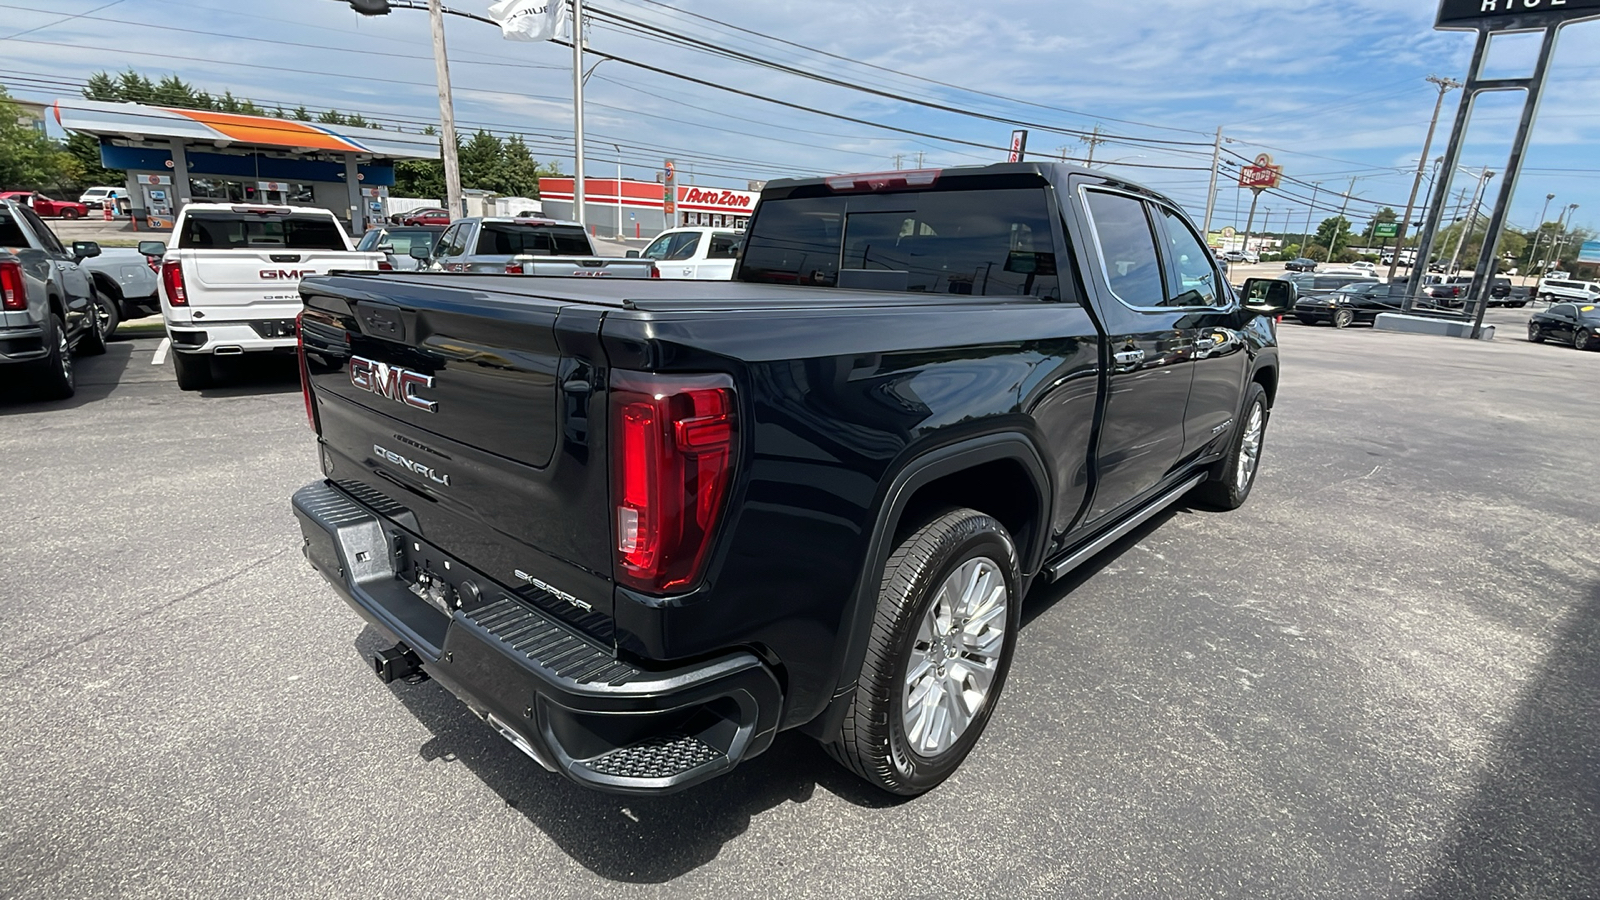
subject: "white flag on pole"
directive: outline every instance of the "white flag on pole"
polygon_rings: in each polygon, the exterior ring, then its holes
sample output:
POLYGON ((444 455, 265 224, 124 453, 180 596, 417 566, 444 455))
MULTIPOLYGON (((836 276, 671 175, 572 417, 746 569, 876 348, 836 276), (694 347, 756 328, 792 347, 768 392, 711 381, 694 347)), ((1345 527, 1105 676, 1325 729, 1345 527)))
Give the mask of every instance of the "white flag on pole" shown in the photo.
POLYGON ((536 42, 550 40, 558 36, 563 26, 571 18, 566 0, 500 0, 488 7, 488 15, 501 26, 503 37, 509 40, 536 42))

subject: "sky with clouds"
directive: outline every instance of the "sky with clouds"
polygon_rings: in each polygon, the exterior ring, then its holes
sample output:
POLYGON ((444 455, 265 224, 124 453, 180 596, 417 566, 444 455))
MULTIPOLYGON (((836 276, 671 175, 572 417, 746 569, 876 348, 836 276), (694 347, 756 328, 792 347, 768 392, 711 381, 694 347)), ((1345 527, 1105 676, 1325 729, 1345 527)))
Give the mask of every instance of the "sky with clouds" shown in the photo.
MULTIPOLYGON (((1312 225, 1346 203, 1359 227, 1380 204, 1403 209, 1437 94, 1428 74, 1465 79, 1474 41, 1471 34, 1433 31, 1434 0, 1232 0, 1066 0, 1062 2, 845 0, 590 0, 589 48, 623 58, 599 64, 585 87, 588 173, 648 178, 671 156, 694 184, 743 188, 748 180, 823 173, 974 164, 999 160, 1015 122, 1030 123, 1029 155, 1086 159, 1090 148, 1080 135, 1097 129, 1110 139, 1093 147, 1096 162, 1168 194, 1202 217, 1215 129, 1224 128, 1227 163, 1269 152, 1292 179, 1281 196, 1263 195, 1257 217, 1275 231, 1303 229, 1314 183, 1321 182, 1312 225), (823 81, 713 52, 728 51, 823 77, 823 81), (703 86, 634 67, 625 59, 696 78, 703 86)), ((356 111, 385 126, 416 130, 438 119, 427 15, 402 9, 382 18, 361 18, 337 0, 0 0, 0 85, 22 100, 71 99, 91 72, 134 68, 153 77, 174 73, 200 88, 276 105, 356 111)), ((490 24, 446 17, 458 128, 524 134, 537 157, 572 169, 571 51, 557 45, 506 42, 490 24)), ((1571 25, 1562 36, 1512 212, 1512 225, 1533 227, 1549 193, 1556 195, 1547 218, 1576 202, 1575 224, 1600 225, 1600 23, 1571 25)), ((1462 163, 1472 169, 1504 167, 1521 95, 1491 95, 1479 100, 1462 163)), ((1244 227, 1250 199, 1224 172, 1214 224, 1244 227)), ((1507 39, 1491 53, 1491 71, 1513 76, 1532 63, 1527 39, 1507 39)), ((1460 94, 1450 93, 1431 156, 1442 153, 1460 94)), ((482 15, 490 0, 447 0, 447 7, 482 15)), ((1471 191, 1477 178, 1458 172, 1450 189, 1471 191)))

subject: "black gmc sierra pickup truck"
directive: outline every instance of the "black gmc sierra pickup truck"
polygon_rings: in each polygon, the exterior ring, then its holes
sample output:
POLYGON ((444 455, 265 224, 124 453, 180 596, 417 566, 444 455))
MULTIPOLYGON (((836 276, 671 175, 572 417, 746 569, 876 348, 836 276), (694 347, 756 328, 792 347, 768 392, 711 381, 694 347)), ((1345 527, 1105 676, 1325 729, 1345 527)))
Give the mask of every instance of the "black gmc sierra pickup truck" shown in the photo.
POLYGON ((1294 303, 1290 284, 1252 279, 1236 294, 1194 227, 1170 200, 1106 173, 1050 163, 774 181, 761 194, 732 283, 354 272, 305 278, 300 333, 305 400, 326 477, 294 495, 307 558, 362 617, 395 644, 372 659, 382 680, 435 678, 531 759, 586 786, 626 793, 667 793, 724 773, 767 749, 780 729, 802 729, 863 778, 890 792, 916 795, 942 782, 974 747, 996 705, 1016 643, 1022 601, 1032 583, 1061 576, 1181 497, 1218 510, 1240 506, 1251 490, 1279 377, 1274 318, 1294 303))

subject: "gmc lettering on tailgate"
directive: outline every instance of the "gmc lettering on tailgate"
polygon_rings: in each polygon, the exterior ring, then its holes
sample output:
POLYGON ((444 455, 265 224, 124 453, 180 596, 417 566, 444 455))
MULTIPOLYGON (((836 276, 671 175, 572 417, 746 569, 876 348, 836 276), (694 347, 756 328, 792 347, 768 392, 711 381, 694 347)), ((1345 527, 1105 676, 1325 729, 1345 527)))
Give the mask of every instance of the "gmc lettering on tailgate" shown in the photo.
POLYGON ((317 274, 315 269, 306 269, 285 270, 262 269, 258 274, 262 280, 275 281, 297 281, 305 276, 317 274))
POLYGON ((434 387, 435 377, 410 370, 352 355, 349 365, 349 377, 353 386, 411 407, 432 413, 437 409, 437 402, 419 397, 414 394, 415 389, 434 387))

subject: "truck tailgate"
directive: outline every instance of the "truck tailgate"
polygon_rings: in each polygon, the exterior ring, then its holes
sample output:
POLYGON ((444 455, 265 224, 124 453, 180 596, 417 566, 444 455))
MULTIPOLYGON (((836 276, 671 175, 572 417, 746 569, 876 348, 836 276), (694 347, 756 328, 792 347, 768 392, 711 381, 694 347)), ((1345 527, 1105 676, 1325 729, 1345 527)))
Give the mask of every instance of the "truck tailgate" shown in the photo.
POLYGON ((357 499, 373 490, 407 512, 391 519, 457 554, 460 561, 602 640, 611 640, 611 554, 603 428, 589 426, 605 419, 598 334, 602 311, 594 306, 495 293, 431 279, 317 277, 302 284, 305 307, 301 331, 326 475, 357 499))
POLYGON ((297 303, 299 299, 298 284, 303 277, 338 270, 376 270, 382 254, 318 250, 263 249, 252 249, 179 251, 188 269, 185 274, 194 293, 203 300, 204 308, 248 307, 265 304, 297 303))

